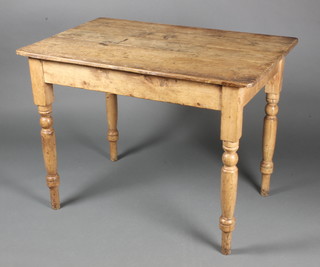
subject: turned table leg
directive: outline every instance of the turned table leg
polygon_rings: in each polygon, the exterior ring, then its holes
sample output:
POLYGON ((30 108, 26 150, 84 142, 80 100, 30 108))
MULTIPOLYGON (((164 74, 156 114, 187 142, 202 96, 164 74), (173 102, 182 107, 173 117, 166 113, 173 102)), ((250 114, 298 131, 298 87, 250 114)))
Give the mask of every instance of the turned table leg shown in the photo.
POLYGON ((270 181, 271 175, 273 171, 273 161, 272 161, 275 149, 277 128, 277 121, 278 105, 282 83, 283 72, 284 64, 284 58, 278 63, 278 70, 276 74, 265 86, 266 98, 267 103, 265 109, 266 115, 264 119, 263 134, 263 142, 262 146, 263 152, 263 157, 260 166, 260 170, 262 175, 261 192, 260 192, 262 196, 268 196, 270 191, 270 181))
POLYGON ((221 253, 227 255, 231 253, 231 248, 232 232, 235 227, 235 219, 234 215, 236 202, 238 175, 238 170, 236 165, 238 161, 237 151, 239 147, 239 142, 242 132, 243 106, 240 93, 238 88, 227 87, 223 86, 222 91, 221 126, 221 138, 223 145, 224 152, 222 158, 223 166, 221 172, 221 208, 222 214, 220 218, 219 226, 222 232, 221 253))
POLYGON ((117 161, 118 157, 117 148, 117 142, 119 138, 119 134, 117 128, 117 119, 118 113, 117 100, 117 96, 116 94, 106 93, 106 101, 107 111, 108 129, 107 138, 109 142, 110 146, 110 159, 113 161, 117 161))
POLYGON ((234 213, 236 201, 237 190, 238 174, 238 170, 236 166, 238 159, 237 151, 239 147, 239 142, 233 142, 223 141, 223 146, 224 152, 222 157, 223 165, 221 172, 221 204, 222 214, 220 218, 220 228, 222 231, 222 241, 221 248, 223 254, 227 255, 231 253, 231 246, 232 232, 235 227, 235 222, 234 213))
POLYGON ((52 84, 45 83, 44 78, 42 61, 40 60, 30 58, 29 61, 30 72, 32 87, 34 102, 38 107, 38 111, 40 115, 41 136, 42 144, 43 156, 47 174, 46 178, 48 187, 50 188, 51 205, 53 209, 60 209, 59 191, 59 187, 60 179, 57 170, 57 163, 56 142, 55 133, 53 127, 53 119, 51 115, 52 111, 52 104, 54 100, 53 89, 52 84))
POLYGON ((277 124, 277 120, 278 106, 277 104, 279 100, 279 94, 271 94, 267 93, 266 97, 267 101, 267 104, 265 109, 266 113, 264 120, 263 135, 263 158, 260 166, 260 170, 262 174, 261 195, 264 196, 268 196, 270 189, 270 178, 273 171, 273 161, 272 161, 274 153, 276 140, 277 124))
POLYGON ((48 187, 49 187, 50 191, 51 205, 53 209, 60 209, 59 188, 60 180, 59 176, 57 172, 57 161, 56 146, 56 142, 55 133, 53 127, 53 119, 51 115, 52 110, 52 106, 50 105, 48 106, 38 106, 38 110, 40 115, 41 135, 43 155, 44 160, 47 173, 46 179, 48 187))

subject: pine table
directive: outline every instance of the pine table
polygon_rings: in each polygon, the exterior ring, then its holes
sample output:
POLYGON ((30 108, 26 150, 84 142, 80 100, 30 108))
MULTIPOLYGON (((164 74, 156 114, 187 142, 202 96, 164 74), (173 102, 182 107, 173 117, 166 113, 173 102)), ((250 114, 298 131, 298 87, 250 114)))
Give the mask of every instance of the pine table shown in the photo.
POLYGON ((117 143, 119 134, 117 128, 117 95, 122 95, 221 111, 221 122, 220 137, 224 151, 222 158, 221 183, 221 206, 222 214, 219 221, 219 225, 222 232, 222 254, 230 254, 232 233, 235 227, 234 213, 236 200, 238 173, 237 167, 239 142, 242 132, 243 110, 246 105, 261 89, 265 87, 266 101, 263 136, 263 154, 260 168, 262 175, 261 196, 269 195, 270 177, 273 171, 273 157, 276 139, 278 104, 281 89, 285 57, 297 43, 297 38, 178 26, 105 18, 99 18, 17 50, 17 55, 28 56, 34 101, 39 108, 43 154, 47 174, 46 179, 50 192, 52 209, 60 209, 59 190, 60 180, 57 169, 56 140, 53 126, 52 107, 54 99, 53 84, 105 92, 106 98, 108 129, 107 135, 110 145, 111 161, 117 160, 117 143))

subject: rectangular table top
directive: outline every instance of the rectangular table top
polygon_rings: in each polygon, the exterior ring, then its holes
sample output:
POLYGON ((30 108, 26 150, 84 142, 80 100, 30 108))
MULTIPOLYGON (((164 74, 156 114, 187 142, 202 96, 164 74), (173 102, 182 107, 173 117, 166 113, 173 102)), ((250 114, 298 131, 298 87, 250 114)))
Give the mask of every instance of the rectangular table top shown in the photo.
POLYGON ((285 55, 296 45, 298 39, 293 37, 287 37, 208 29, 141 22, 106 18, 98 18, 81 25, 17 50, 17 54, 33 58, 123 71, 199 82, 238 87, 250 87, 254 85, 285 55))

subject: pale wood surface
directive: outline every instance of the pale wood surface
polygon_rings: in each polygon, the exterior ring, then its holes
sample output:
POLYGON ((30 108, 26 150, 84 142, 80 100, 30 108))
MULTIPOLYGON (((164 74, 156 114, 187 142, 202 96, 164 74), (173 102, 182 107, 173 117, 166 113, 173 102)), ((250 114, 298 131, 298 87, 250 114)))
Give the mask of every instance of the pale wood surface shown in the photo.
POLYGON ((42 61, 37 59, 29 58, 29 67, 33 94, 34 104, 40 106, 47 106, 52 104, 54 100, 53 88, 52 84, 49 84, 44 81, 43 68, 43 63, 42 61))
MULTIPOLYGON (((104 92, 153 100, 173 103, 217 110, 221 109, 221 86, 181 80, 158 77, 150 75, 144 75, 126 72, 70 64, 55 62, 44 61, 43 64, 45 82, 50 83, 104 92)), ((248 88, 248 92, 253 89, 248 88)))
POLYGON ((96 67, 119 70, 157 76, 230 86, 241 87, 252 87, 285 55, 298 43, 296 38, 207 29, 149 23, 133 21, 103 18, 99 18, 31 45, 18 49, 17 54, 25 56, 46 60, 77 64, 96 67))
POLYGON ((222 87, 221 106, 221 122, 220 135, 220 139, 226 141, 235 141, 239 140, 242 134, 243 107, 242 98, 243 100, 242 92, 244 92, 233 87, 222 87))

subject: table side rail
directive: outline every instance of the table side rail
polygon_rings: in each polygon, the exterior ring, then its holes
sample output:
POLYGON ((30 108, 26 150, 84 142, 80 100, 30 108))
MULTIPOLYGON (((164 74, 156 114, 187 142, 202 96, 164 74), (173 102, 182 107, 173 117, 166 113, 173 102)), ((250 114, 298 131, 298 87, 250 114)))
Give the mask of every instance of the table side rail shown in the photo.
POLYGON ((197 107, 216 110, 221 110, 221 86, 175 79, 166 78, 149 75, 145 75, 113 70, 84 66, 73 64, 48 61, 42 61, 44 76, 44 81, 48 83, 104 92, 152 100, 172 103, 197 107))

